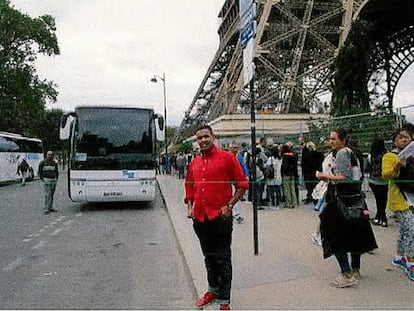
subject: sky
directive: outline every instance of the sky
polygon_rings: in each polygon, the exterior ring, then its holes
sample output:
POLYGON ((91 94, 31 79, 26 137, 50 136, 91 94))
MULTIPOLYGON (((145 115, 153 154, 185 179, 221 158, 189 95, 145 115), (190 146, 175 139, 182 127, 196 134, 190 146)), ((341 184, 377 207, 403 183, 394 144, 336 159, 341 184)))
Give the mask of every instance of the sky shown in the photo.
POLYGON ((167 107, 167 125, 179 126, 182 119, 204 77, 218 47, 219 41, 217 31, 220 24, 218 14, 225 0, 11 0, 11 4, 20 11, 34 17, 46 14, 52 15, 56 20, 58 42, 61 54, 56 56, 48 57, 39 56, 36 64, 37 72, 41 78, 55 81, 59 93, 57 103, 48 104, 46 108, 58 108, 69 112, 79 105, 107 105, 154 108, 156 112, 163 114, 163 82, 155 83, 149 81, 154 75, 165 76, 167 107))
MULTIPOLYGON (((46 108, 57 108, 71 112, 77 105, 96 105, 133 106, 154 108, 156 112, 163 114, 163 82, 153 83, 149 80, 156 75, 161 76, 165 73, 167 108, 167 126, 179 126, 183 117, 204 77, 218 47, 219 39, 217 32, 220 22, 218 14, 225 0, 10 0, 16 9, 33 17, 48 14, 56 18, 58 44, 62 53, 56 56, 48 57, 39 56, 36 65, 39 77, 56 82, 59 93, 57 103, 48 104, 46 108)), ((397 86, 394 98, 394 107, 401 107, 413 104, 414 90, 412 86, 414 79, 414 66, 411 66, 403 75, 397 86)))

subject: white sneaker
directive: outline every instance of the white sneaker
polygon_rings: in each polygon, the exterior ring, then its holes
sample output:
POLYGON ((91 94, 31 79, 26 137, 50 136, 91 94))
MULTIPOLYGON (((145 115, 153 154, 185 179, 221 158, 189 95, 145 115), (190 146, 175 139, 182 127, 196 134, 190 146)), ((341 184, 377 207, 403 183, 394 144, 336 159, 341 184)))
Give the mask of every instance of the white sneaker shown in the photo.
POLYGON ((345 276, 345 275, 341 273, 329 284, 333 287, 340 288, 344 288, 359 284, 358 283, 358 281, 352 274, 349 276, 345 276))

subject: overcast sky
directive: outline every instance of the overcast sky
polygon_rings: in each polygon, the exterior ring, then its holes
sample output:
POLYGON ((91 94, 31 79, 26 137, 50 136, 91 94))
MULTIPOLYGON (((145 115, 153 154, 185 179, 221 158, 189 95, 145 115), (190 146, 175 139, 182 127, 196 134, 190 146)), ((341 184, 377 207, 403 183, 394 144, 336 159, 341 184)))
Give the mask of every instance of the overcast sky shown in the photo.
POLYGON ((62 109, 66 111, 73 110, 76 105, 115 105, 142 106, 154 108, 158 112, 163 113, 163 83, 153 83, 149 80, 156 74, 160 76, 165 72, 167 93, 167 116, 169 125, 179 125, 209 66, 218 47, 219 39, 217 32, 219 24, 218 14, 225 0, 10 0, 16 9, 33 17, 45 14, 53 15, 56 20, 58 42, 62 54, 52 57, 39 57, 36 67, 41 78, 55 81, 59 94, 57 103, 48 106, 62 109))
MULTIPOLYGON (((52 80, 57 84, 59 94, 57 103, 48 106, 70 111, 77 105, 110 105, 141 106, 154 108, 156 112, 163 113, 163 102, 162 83, 151 83, 150 79, 156 74, 160 76, 165 72, 166 76, 168 125, 179 125, 197 90, 213 58, 219 43, 217 32, 219 24, 218 14, 225 0, 11 0, 12 4, 21 11, 33 17, 46 14, 54 16, 56 20, 57 34, 61 55, 50 57, 39 57, 37 67, 40 77, 52 80)), ((398 84, 394 99, 394 107, 413 105, 414 91, 412 86, 414 79, 414 69, 412 65, 406 72, 398 84)))

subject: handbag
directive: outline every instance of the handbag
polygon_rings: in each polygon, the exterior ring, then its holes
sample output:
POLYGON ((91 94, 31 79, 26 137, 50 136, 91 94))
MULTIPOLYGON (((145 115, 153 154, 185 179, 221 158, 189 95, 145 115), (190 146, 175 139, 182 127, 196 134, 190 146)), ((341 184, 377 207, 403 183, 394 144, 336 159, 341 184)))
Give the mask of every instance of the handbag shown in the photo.
POLYGON ((346 194, 337 195, 337 206, 340 213, 343 218, 347 221, 369 220, 369 211, 367 205, 365 201, 365 195, 361 193, 357 194, 353 194, 345 195, 346 194))

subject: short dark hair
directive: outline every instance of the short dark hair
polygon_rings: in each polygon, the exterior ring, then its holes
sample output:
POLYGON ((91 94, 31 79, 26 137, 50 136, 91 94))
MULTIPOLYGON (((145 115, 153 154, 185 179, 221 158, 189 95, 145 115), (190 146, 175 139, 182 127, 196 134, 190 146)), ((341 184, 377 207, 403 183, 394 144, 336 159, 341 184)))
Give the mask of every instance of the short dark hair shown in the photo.
POLYGON ((342 128, 336 128, 338 129, 334 129, 333 132, 336 132, 338 136, 339 140, 344 141, 347 146, 349 142, 349 133, 346 129, 342 128))
POLYGON ((198 127, 197 128, 195 132, 199 132, 198 131, 206 129, 210 131, 211 134, 214 134, 213 131, 212 127, 210 125, 206 124, 205 124, 203 125, 202 125, 198 127))
POLYGON ((392 141, 395 141, 396 137, 403 131, 405 131, 409 134, 411 138, 413 137, 414 127, 414 125, 410 123, 406 123, 401 126, 403 127, 398 128, 394 133, 392 137, 392 141))

